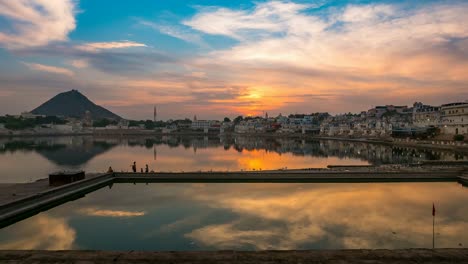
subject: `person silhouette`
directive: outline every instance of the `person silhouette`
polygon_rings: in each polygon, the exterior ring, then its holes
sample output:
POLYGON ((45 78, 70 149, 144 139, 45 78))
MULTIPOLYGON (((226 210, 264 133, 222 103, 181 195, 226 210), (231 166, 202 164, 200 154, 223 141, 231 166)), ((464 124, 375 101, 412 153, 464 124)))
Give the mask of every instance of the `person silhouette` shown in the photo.
POLYGON ((137 167, 136 166, 136 162, 134 161, 132 166, 131 166, 134 173, 136 173, 137 167))
POLYGON ((145 173, 149 173, 149 169, 148 164, 146 164, 145 169, 145 173))

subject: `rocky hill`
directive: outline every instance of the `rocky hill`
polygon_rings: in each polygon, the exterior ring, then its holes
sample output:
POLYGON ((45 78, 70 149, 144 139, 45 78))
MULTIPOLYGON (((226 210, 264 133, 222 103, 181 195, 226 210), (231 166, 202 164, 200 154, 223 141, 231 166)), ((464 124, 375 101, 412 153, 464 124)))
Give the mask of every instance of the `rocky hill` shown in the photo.
POLYGON ((41 115, 53 116, 76 117, 83 118, 88 110, 91 114, 91 118, 95 120, 104 118, 118 120, 123 118, 102 107, 95 104, 77 90, 72 90, 67 92, 61 93, 55 96, 35 109, 31 111, 31 113, 41 115))

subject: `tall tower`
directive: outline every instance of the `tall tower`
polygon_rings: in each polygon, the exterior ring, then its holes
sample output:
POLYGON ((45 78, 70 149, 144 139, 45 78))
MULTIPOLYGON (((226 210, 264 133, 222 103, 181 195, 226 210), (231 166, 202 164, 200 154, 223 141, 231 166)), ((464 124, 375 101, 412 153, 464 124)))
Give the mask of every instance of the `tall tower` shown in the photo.
POLYGON ((156 122, 157 120, 157 109, 155 104, 154 109, 154 120, 152 121, 156 122))

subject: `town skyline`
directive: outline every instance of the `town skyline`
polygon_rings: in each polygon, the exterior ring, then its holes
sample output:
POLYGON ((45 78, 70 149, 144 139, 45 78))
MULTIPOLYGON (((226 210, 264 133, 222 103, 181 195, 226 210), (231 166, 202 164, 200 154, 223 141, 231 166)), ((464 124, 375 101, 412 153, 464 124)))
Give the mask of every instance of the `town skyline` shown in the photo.
MULTIPOLYGON (((267 118, 270 117, 276 118, 282 116, 306 115, 319 114, 326 114, 331 116, 352 115, 359 115, 374 111, 379 108, 385 109, 390 108, 395 108, 404 109, 408 113, 412 113, 414 108, 439 108, 442 106, 456 103, 467 104, 468 100, 460 100, 455 102, 446 102, 442 104, 436 105, 425 104, 425 102, 416 101, 411 104, 400 105, 388 103, 383 105, 371 105, 366 108, 353 112, 351 111, 339 113, 335 113, 326 111, 322 112, 311 109, 307 109, 303 112, 285 113, 274 113, 266 111, 253 115, 235 114, 217 118, 205 118, 202 116, 198 117, 196 113, 185 113, 185 116, 178 117, 174 118, 170 117, 163 119, 160 115, 161 111, 155 103, 152 108, 152 116, 147 115, 146 117, 134 119, 123 116, 118 116, 120 113, 109 113, 115 115, 118 119, 135 120, 155 120, 162 121, 187 119, 194 120, 222 120, 226 118, 233 119, 237 117, 267 118)), ((31 111, 23 111, 19 113, 7 114, 4 116, 34 116, 37 110, 64 95, 74 97, 78 95, 79 98, 84 98, 85 100, 89 100, 87 97, 76 90, 66 91, 68 92, 59 93, 48 100, 38 105, 38 107, 31 111)), ((75 105, 72 107, 79 107, 76 104, 85 104, 80 106, 83 110, 88 103, 94 104, 95 103, 91 100, 87 102, 74 99, 65 101, 58 99, 53 107, 70 104, 75 105)), ((41 113, 42 116, 64 116, 52 113, 46 114, 41 113)), ((79 110, 77 108, 74 115, 80 116, 86 112, 78 114, 79 110)), ((102 117, 93 117, 97 120, 101 119, 102 117)), ((111 117, 104 117, 106 119, 115 119, 111 117)), ((430 111, 440 111, 438 110, 430 109, 430 111)), ((101 107, 98 103, 95 107, 101 107)), ((67 111, 73 110, 70 107, 67 111)), ((54 111, 61 111, 59 108, 54 111)), ((108 111, 104 107, 103 111, 108 111)), ((65 116, 70 116, 67 113, 65 116)))
POLYGON ((422 3, 402 3, 398 1, 319 1, 311 3, 304 1, 243 1, 224 3, 208 0, 172 1, 168 3, 149 1, 135 5, 123 0, 118 4, 108 1, 77 1, 67 0, 56 2, 30 0, 18 2, 0 0, 0 115, 21 113, 32 109, 58 93, 74 89, 81 91, 98 104, 129 119, 151 119, 154 105, 158 105, 158 118, 167 119, 191 118, 194 114, 204 119, 221 119, 226 116, 257 116, 267 112, 273 115, 295 113, 324 112, 335 114, 363 111, 377 105, 410 105, 415 102, 433 105, 455 102, 463 102, 468 99, 468 19, 465 14, 468 10, 468 3, 461 1, 426 1, 422 3))

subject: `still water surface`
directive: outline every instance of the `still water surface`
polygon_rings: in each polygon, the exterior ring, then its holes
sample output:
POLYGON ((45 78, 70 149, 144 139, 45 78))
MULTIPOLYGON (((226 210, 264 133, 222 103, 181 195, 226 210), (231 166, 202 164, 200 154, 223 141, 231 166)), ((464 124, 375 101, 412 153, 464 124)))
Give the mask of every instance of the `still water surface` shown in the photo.
POLYGON ((62 205, 0 230, 0 249, 90 249, 113 250, 213 250, 226 249, 249 250, 274 249, 331 249, 354 248, 430 248, 432 244, 432 202, 436 203, 437 210, 436 223, 436 246, 455 248, 468 245, 468 189, 454 183, 364 183, 342 184, 284 183, 280 184, 268 183, 169 183, 133 184, 123 183, 113 184, 112 188, 105 187, 82 198, 62 205))
POLYGON ((407 149, 380 145, 334 141, 243 137, 228 138, 210 137, 164 137, 142 138, 101 138, 88 136, 84 137, 19 138, 13 139, 0 138, 0 183, 12 183, 29 182, 44 178, 51 172, 66 169, 82 169, 88 172, 104 172, 111 166, 116 171, 129 171, 134 160, 141 169, 146 163, 153 171, 245 170, 324 167, 328 165, 362 164, 412 163, 424 160, 455 159, 468 159, 465 156, 451 152, 407 149))

